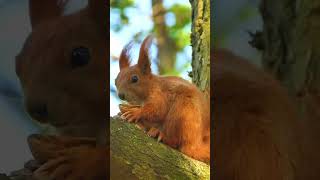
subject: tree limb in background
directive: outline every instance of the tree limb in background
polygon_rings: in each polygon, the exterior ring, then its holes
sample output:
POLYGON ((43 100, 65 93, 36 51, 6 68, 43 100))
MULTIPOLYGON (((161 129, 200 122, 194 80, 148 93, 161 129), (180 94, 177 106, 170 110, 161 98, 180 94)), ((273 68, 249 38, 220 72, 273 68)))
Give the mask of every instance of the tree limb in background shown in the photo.
POLYGON ((163 6, 163 0, 152 0, 152 15, 154 24, 155 34, 157 40, 158 50, 158 57, 159 63, 158 61, 159 74, 164 74, 168 72, 172 72, 175 67, 177 48, 175 42, 172 38, 170 38, 167 27, 165 21, 165 17, 166 11, 164 7, 163 6))

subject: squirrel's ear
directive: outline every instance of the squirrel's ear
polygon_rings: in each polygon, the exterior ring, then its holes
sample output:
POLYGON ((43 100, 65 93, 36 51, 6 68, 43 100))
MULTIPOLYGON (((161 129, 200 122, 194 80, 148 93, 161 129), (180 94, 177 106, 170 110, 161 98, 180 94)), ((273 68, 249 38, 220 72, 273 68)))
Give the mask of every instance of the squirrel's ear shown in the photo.
POLYGON ((107 35, 107 26, 109 22, 109 18, 107 18, 108 12, 109 1, 105 0, 89 0, 88 3, 88 7, 91 14, 96 21, 100 26, 103 32, 105 32, 107 35))
POLYGON ((63 15, 63 13, 65 6, 68 1, 69 0, 29 0, 29 12, 30 20, 32 28, 33 28, 40 23, 44 21, 58 17, 63 15))
POLYGON ((119 63, 120 71, 125 68, 130 66, 130 59, 129 52, 132 46, 133 42, 132 41, 126 45, 123 49, 120 56, 119 61, 119 63))
POLYGON ((146 74, 151 73, 151 67, 149 54, 149 50, 152 43, 153 38, 150 34, 149 36, 145 38, 142 44, 140 49, 138 63, 138 67, 141 69, 142 73, 146 74))

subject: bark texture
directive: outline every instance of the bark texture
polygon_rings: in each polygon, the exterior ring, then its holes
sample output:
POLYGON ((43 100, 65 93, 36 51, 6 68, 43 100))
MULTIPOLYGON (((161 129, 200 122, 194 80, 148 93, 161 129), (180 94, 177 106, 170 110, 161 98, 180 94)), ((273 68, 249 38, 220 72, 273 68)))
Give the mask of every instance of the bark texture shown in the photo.
POLYGON ((259 49, 263 49, 263 63, 264 67, 283 83, 288 89, 291 95, 296 101, 299 107, 301 117, 305 118, 309 116, 320 118, 320 114, 315 110, 319 103, 320 73, 320 14, 320 1, 316 0, 311 0, 303 1, 297 0, 293 1, 289 0, 263 0, 260 7, 261 12, 264 23, 263 32, 258 34, 259 49))
POLYGON ((192 53, 192 71, 191 75, 194 83, 203 91, 207 90, 208 92, 210 89, 210 0, 199 0, 197 1, 190 1, 192 6, 192 31, 191 35, 192 53))
POLYGON ((111 157, 111 179, 144 179, 148 180, 157 179, 197 179, 195 180, 209 179, 210 173, 209 166, 206 164, 192 159, 175 150, 172 149, 161 143, 159 143, 154 139, 147 136, 142 130, 138 129, 135 125, 125 122, 115 116, 110 122, 110 143, 111 147, 110 151, 111 157))
POLYGON ((307 130, 301 130, 302 137, 304 135, 303 146, 305 164, 298 171, 305 171, 303 179, 319 179, 319 173, 320 169, 319 165, 320 155, 319 156, 320 145, 319 141, 320 135, 320 113, 319 109, 320 105, 320 16, 320 0, 262 0, 260 9, 264 24, 263 31, 256 34, 253 41, 254 46, 261 50, 263 54, 262 62, 265 69, 270 72, 286 86, 290 94, 297 105, 298 113, 302 126, 307 130))

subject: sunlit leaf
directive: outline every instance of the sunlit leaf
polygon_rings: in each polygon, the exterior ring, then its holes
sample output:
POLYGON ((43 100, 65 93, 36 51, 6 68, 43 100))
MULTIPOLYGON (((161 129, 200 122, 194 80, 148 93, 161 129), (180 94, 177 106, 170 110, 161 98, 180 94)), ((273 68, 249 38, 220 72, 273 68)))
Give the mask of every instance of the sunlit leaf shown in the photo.
POLYGON ((180 29, 189 24, 190 24, 191 20, 191 7, 186 5, 176 4, 173 5, 166 11, 171 12, 175 15, 176 20, 176 24, 174 26, 175 28, 180 29))

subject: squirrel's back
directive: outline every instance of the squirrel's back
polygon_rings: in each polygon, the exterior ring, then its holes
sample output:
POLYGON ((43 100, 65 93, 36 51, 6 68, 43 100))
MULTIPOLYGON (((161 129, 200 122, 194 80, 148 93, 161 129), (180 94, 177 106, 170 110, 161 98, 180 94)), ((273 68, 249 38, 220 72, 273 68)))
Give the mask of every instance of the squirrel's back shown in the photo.
POLYGON ((173 95, 176 96, 183 95, 181 96, 192 97, 198 96, 200 97, 204 96, 204 93, 199 90, 195 85, 188 81, 182 78, 175 76, 159 76, 159 82, 162 89, 164 91, 168 92, 168 93, 173 95))
POLYGON ((295 108, 292 103, 286 90, 270 75, 257 68, 253 65, 227 51, 221 50, 216 50, 213 54, 214 58, 213 65, 213 95, 214 107, 213 111, 214 123, 214 155, 216 171, 216 179, 261 179, 293 179, 297 176, 295 168, 299 164, 301 159, 300 148, 300 134, 303 133, 299 127, 299 121, 295 112, 295 108))
POLYGON ((202 117, 202 121, 204 129, 205 135, 209 140, 210 138, 210 98, 196 86, 192 83, 182 78, 175 76, 159 76, 159 79, 164 92, 168 95, 168 103, 172 104, 173 103, 177 101, 177 98, 182 99, 184 99, 184 101, 192 102, 195 106, 199 110, 202 117))

